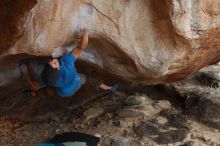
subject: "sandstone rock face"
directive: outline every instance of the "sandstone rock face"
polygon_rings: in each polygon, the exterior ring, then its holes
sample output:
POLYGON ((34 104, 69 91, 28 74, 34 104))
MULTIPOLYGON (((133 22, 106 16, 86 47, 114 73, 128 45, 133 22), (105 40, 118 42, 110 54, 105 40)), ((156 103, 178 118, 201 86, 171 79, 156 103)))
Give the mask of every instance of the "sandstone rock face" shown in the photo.
POLYGON ((93 64, 96 67, 118 77, 129 81, 147 84, 165 83, 182 79, 196 72, 201 68, 210 64, 217 63, 220 59, 220 8, 219 10, 220 0, 214 0, 210 1, 204 0, 168 0, 164 1, 158 0, 122 0, 118 1, 110 0, 106 1, 92 0, 30 0, 14 1, 2 0, 0 3, 0 18, 1 22, 0 27, 1 32, 0 37, 1 64, 0 68, 5 70, 5 64, 15 64, 24 56, 17 57, 24 53, 28 55, 41 56, 51 56, 58 57, 74 47, 77 42, 76 35, 80 28, 85 27, 89 29, 90 37, 90 41, 88 49, 82 55, 81 60, 86 62, 84 68, 89 64, 93 64))

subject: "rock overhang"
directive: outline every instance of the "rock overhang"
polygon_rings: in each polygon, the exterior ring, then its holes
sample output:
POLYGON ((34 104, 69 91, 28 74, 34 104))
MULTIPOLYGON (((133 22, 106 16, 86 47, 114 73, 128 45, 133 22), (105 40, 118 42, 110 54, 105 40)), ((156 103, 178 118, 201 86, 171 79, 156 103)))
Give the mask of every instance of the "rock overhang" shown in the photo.
POLYGON ((216 0, 212 4, 204 0, 200 1, 178 1, 174 0, 160 1, 131 1, 127 0, 121 1, 93 1, 92 3, 88 1, 68 1, 64 2, 60 0, 51 1, 45 0, 36 2, 34 1, 14 2, 19 5, 14 8, 10 2, 6 5, 6 1, 2 1, 1 7, 5 8, 9 7, 11 11, 6 11, 1 17, 1 21, 7 21, 10 17, 10 23, 17 31, 10 33, 11 28, 3 25, 7 23, 2 23, 1 28, 5 30, 1 39, 1 48, 2 52, 1 59, 6 65, 9 61, 7 56, 13 54, 16 56, 23 53, 36 56, 60 56, 76 45, 77 41, 75 36, 81 27, 85 27, 89 29, 90 37, 90 41, 88 49, 82 58, 85 64, 89 63, 101 69, 126 81, 147 84, 154 84, 165 83, 180 80, 195 73, 201 68, 220 61, 220 28, 219 11, 216 6, 219 2, 216 0), (10 14, 15 10, 20 8, 18 13, 10 14))

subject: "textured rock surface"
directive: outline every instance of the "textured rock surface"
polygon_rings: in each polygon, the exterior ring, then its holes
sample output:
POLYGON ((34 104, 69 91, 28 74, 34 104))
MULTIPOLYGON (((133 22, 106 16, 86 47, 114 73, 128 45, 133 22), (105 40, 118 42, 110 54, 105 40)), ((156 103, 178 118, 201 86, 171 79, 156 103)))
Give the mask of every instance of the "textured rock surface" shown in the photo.
POLYGON ((164 1, 158 0, 137 0, 139 1, 127 0, 115 1, 111 0, 105 1, 95 0, 91 1, 87 0, 36 0, 19 0, 14 1, 2 0, 0 3, 0 18, 1 22, 0 26, 1 34, 0 40, 1 62, 1 69, 6 70, 5 63, 15 64, 20 59, 24 58, 24 56, 17 57, 23 53, 38 56, 60 56, 76 44, 76 35, 79 28, 84 27, 88 28, 90 33, 90 43, 87 51, 82 56, 82 60, 86 61, 84 68, 86 68, 86 64, 92 63, 99 68, 126 80, 151 84, 156 83, 162 83, 179 80, 195 72, 203 67, 216 62, 220 59, 219 43, 220 35, 220 17, 219 0, 214 0, 210 1, 204 0, 197 1, 181 0, 168 0, 164 1))
POLYGON ((124 102, 124 107, 118 111, 118 116, 121 118, 127 118, 144 117, 152 117, 156 115, 162 111, 165 111, 172 108, 171 104, 170 102, 166 100, 162 100, 154 101, 147 96, 141 95, 133 95, 127 97, 124 102), (138 100, 139 99, 141 100, 138 100))
POLYGON ((188 114, 197 119, 211 126, 219 129, 220 127, 220 90, 219 86, 220 82, 219 80, 220 74, 220 65, 213 65, 200 70, 199 73, 195 76, 193 77, 174 85, 175 86, 177 91, 181 94, 182 97, 186 97, 185 105, 186 111, 188 114))
POLYGON ((187 119, 185 116, 181 115, 170 115, 168 118, 167 122, 163 124, 160 123, 159 124, 157 119, 153 119, 150 121, 144 122, 137 126, 135 129, 136 134, 141 137, 148 137, 155 140, 158 144, 163 144, 174 143, 179 141, 183 141, 186 137, 188 132, 189 132, 187 125, 187 119))
POLYGON ((194 116, 201 121, 205 122, 206 123, 210 126, 220 129, 220 96, 212 97, 202 97, 204 96, 194 94, 194 95, 188 97, 187 101, 186 102, 186 108, 189 115, 194 116))

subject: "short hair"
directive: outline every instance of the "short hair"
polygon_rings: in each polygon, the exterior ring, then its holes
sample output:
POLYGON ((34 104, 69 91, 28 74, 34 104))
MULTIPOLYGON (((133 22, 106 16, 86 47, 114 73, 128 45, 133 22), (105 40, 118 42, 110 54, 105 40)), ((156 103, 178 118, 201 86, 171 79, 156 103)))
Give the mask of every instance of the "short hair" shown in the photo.
POLYGON ((46 64, 43 71, 41 75, 43 80, 44 81, 46 85, 53 87, 54 87, 59 76, 60 72, 58 69, 52 67, 51 65, 47 64, 46 64))

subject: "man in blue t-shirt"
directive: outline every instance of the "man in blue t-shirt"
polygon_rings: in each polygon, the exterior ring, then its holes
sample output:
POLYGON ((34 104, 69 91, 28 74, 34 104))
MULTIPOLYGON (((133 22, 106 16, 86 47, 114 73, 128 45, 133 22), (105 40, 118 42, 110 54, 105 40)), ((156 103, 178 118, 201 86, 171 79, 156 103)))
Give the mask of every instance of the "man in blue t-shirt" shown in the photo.
MULTIPOLYGON (((25 77, 26 79, 33 89, 33 91, 37 91, 38 90, 43 87, 54 87, 56 91, 57 94, 62 97, 68 97, 74 95, 81 85, 85 83, 85 76, 81 75, 79 75, 75 67, 75 61, 79 58, 81 53, 87 48, 88 42, 88 32, 85 28, 81 30, 82 35, 80 40, 79 45, 70 52, 66 54, 59 59, 55 58, 50 59, 48 63, 44 68, 41 77, 38 81, 35 81, 29 72, 26 64, 21 64, 21 71, 25 77)), ((100 84, 99 87, 102 89, 107 90, 112 88, 104 84, 100 84)), ((34 96, 34 92, 30 93, 34 96)))

